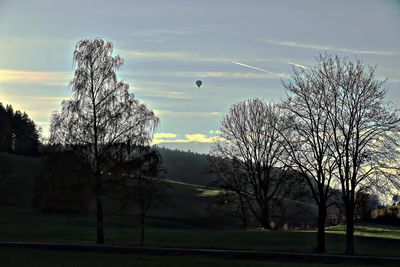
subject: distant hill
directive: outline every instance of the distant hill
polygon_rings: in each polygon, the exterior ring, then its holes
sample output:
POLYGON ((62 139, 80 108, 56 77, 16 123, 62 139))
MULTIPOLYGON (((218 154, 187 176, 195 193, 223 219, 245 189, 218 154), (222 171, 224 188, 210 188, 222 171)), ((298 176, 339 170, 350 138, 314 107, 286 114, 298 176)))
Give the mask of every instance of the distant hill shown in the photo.
POLYGON ((192 141, 192 142, 179 143, 173 142, 164 142, 157 145, 159 147, 161 147, 174 150, 188 151, 205 154, 208 154, 211 148, 212 144, 213 143, 196 142, 192 141))
POLYGON ((160 147, 155 147, 161 155, 163 160, 163 164, 167 170, 167 179, 187 183, 199 185, 206 186, 215 181, 217 177, 207 172, 209 162, 208 161, 208 156, 204 154, 197 153, 178 150, 174 150, 160 147))

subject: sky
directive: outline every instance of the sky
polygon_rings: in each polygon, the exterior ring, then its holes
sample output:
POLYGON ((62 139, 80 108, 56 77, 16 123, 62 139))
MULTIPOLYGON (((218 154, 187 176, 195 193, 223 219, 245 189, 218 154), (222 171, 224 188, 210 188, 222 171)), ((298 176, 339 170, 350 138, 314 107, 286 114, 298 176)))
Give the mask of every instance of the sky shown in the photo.
POLYGON ((179 1, 175 0, 161 1, 88 1, 80 0, 58 1, 53 0, 15 1, 0 0, 0 102, 24 111, 41 127, 43 136, 47 137, 51 113, 60 109, 62 100, 72 97, 68 84, 73 76, 72 54, 77 40, 100 37, 114 43, 114 54, 124 58, 125 63, 118 75, 119 79, 129 83, 131 92, 157 114, 161 123, 154 137, 154 143, 164 146, 202 152, 207 152, 220 126, 220 121, 231 105, 242 100, 258 97, 270 102, 279 102, 286 96, 281 82, 288 78, 294 66, 311 66, 320 52, 352 57, 356 56, 366 64, 378 67, 376 74, 378 79, 387 79, 387 100, 400 106, 400 1, 381 0, 295 1, 239 1, 225 0, 179 1), (204 82, 199 89, 195 83, 199 79, 204 82))

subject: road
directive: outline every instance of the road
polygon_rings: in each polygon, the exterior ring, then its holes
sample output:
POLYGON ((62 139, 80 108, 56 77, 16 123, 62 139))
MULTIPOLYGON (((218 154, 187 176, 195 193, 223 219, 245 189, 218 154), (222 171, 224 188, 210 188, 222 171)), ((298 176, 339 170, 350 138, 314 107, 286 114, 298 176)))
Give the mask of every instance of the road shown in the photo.
POLYGON ((377 264, 383 264, 388 263, 400 265, 400 257, 365 256, 355 255, 341 255, 325 254, 303 253, 269 252, 263 251, 241 250, 215 249, 183 248, 153 247, 142 247, 124 246, 72 243, 54 243, 32 242, 0 242, 0 247, 39 249, 65 251, 93 252, 102 253, 114 253, 142 255, 165 256, 191 256, 212 257, 230 259, 265 261, 281 261, 300 262, 339 263, 377 264))

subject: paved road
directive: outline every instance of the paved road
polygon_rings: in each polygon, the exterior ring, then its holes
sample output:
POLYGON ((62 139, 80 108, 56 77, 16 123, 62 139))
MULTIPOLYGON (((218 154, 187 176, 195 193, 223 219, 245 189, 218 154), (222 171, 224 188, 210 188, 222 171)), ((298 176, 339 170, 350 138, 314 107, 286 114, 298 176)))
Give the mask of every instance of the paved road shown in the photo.
POLYGON ((19 242, 0 242, 0 247, 39 249, 66 251, 95 252, 110 253, 132 254, 160 256, 191 256, 214 257, 229 259, 254 260, 261 261, 280 261, 303 262, 343 263, 376 264, 380 264, 391 263, 400 265, 400 257, 390 257, 347 255, 318 254, 306 253, 265 252, 265 251, 238 250, 216 249, 173 248, 159 247, 136 247, 108 245, 86 244, 64 243, 19 242))

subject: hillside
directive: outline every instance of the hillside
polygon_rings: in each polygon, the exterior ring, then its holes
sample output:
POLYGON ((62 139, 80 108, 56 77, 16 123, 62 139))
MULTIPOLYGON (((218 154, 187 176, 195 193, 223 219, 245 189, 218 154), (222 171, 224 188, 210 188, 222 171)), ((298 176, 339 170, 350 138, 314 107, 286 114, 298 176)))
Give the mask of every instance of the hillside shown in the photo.
MULTIPOLYGON (((168 171, 167 179, 172 180, 170 183, 170 189, 167 194, 167 198, 166 205, 155 207, 149 211, 149 216, 179 220, 183 220, 195 225, 209 225, 214 223, 210 221, 207 210, 213 198, 213 194, 208 194, 204 188, 194 184, 206 184, 212 179, 208 174, 203 178, 203 169, 206 165, 206 156, 193 153, 168 150, 162 148, 160 152, 164 158, 164 164, 168 171), (178 170, 182 167, 181 171, 178 170)), ((26 157, 22 156, 4 153, 0 153, 0 205, 24 207, 31 207, 32 205, 34 182, 35 177, 40 174, 41 158, 26 157)), ((105 202, 105 212, 108 213, 116 214, 121 212, 117 205, 111 201, 105 202)), ((135 210, 128 213, 135 213, 135 210)))
POLYGON ((4 153, 0 153, 0 204, 5 205, 26 207, 30 206, 33 193, 33 187, 34 177, 39 174, 41 158, 28 157, 4 153))
MULTIPOLYGON (((191 225, 210 227, 233 226, 237 224, 232 219, 225 216, 211 216, 208 210, 217 192, 216 190, 208 190, 204 188, 217 178, 207 172, 208 161, 207 155, 162 148, 157 148, 163 158, 163 163, 167 170, 167 179, 171 188, 167 191, 166 205, 162 206, 157 206, 149 210, 149 216, 153 217, 185 221, 191 225)), ((34 179, 40 172, 41 159, 14 155, 10 154, 0 153, 0 205, 26 207, 28 208, 32 206, 34 183, 34 179)), ((314 224, 315 208, 313 205, 295 201, 292 204, 298 208, 297 220, 306 223, 314 224)), ((122 214, 120 213, 138 214, 134 209, 122 211, 119 204, 112 200, 107 200, 104 204, 106 214, 122 214)), ((94 212, 94 205, 89 209, 94 212)))
POLYGON ((217 177, 207 172, 208 166, 208 155, 202 154, 177 150, 173 150, 165 148, 157 147, 156 148, 161 155, 163 160, 163 164, 167 170, 167 179, 181 182, 193 184, 206 186, 215 181, 217 177))

